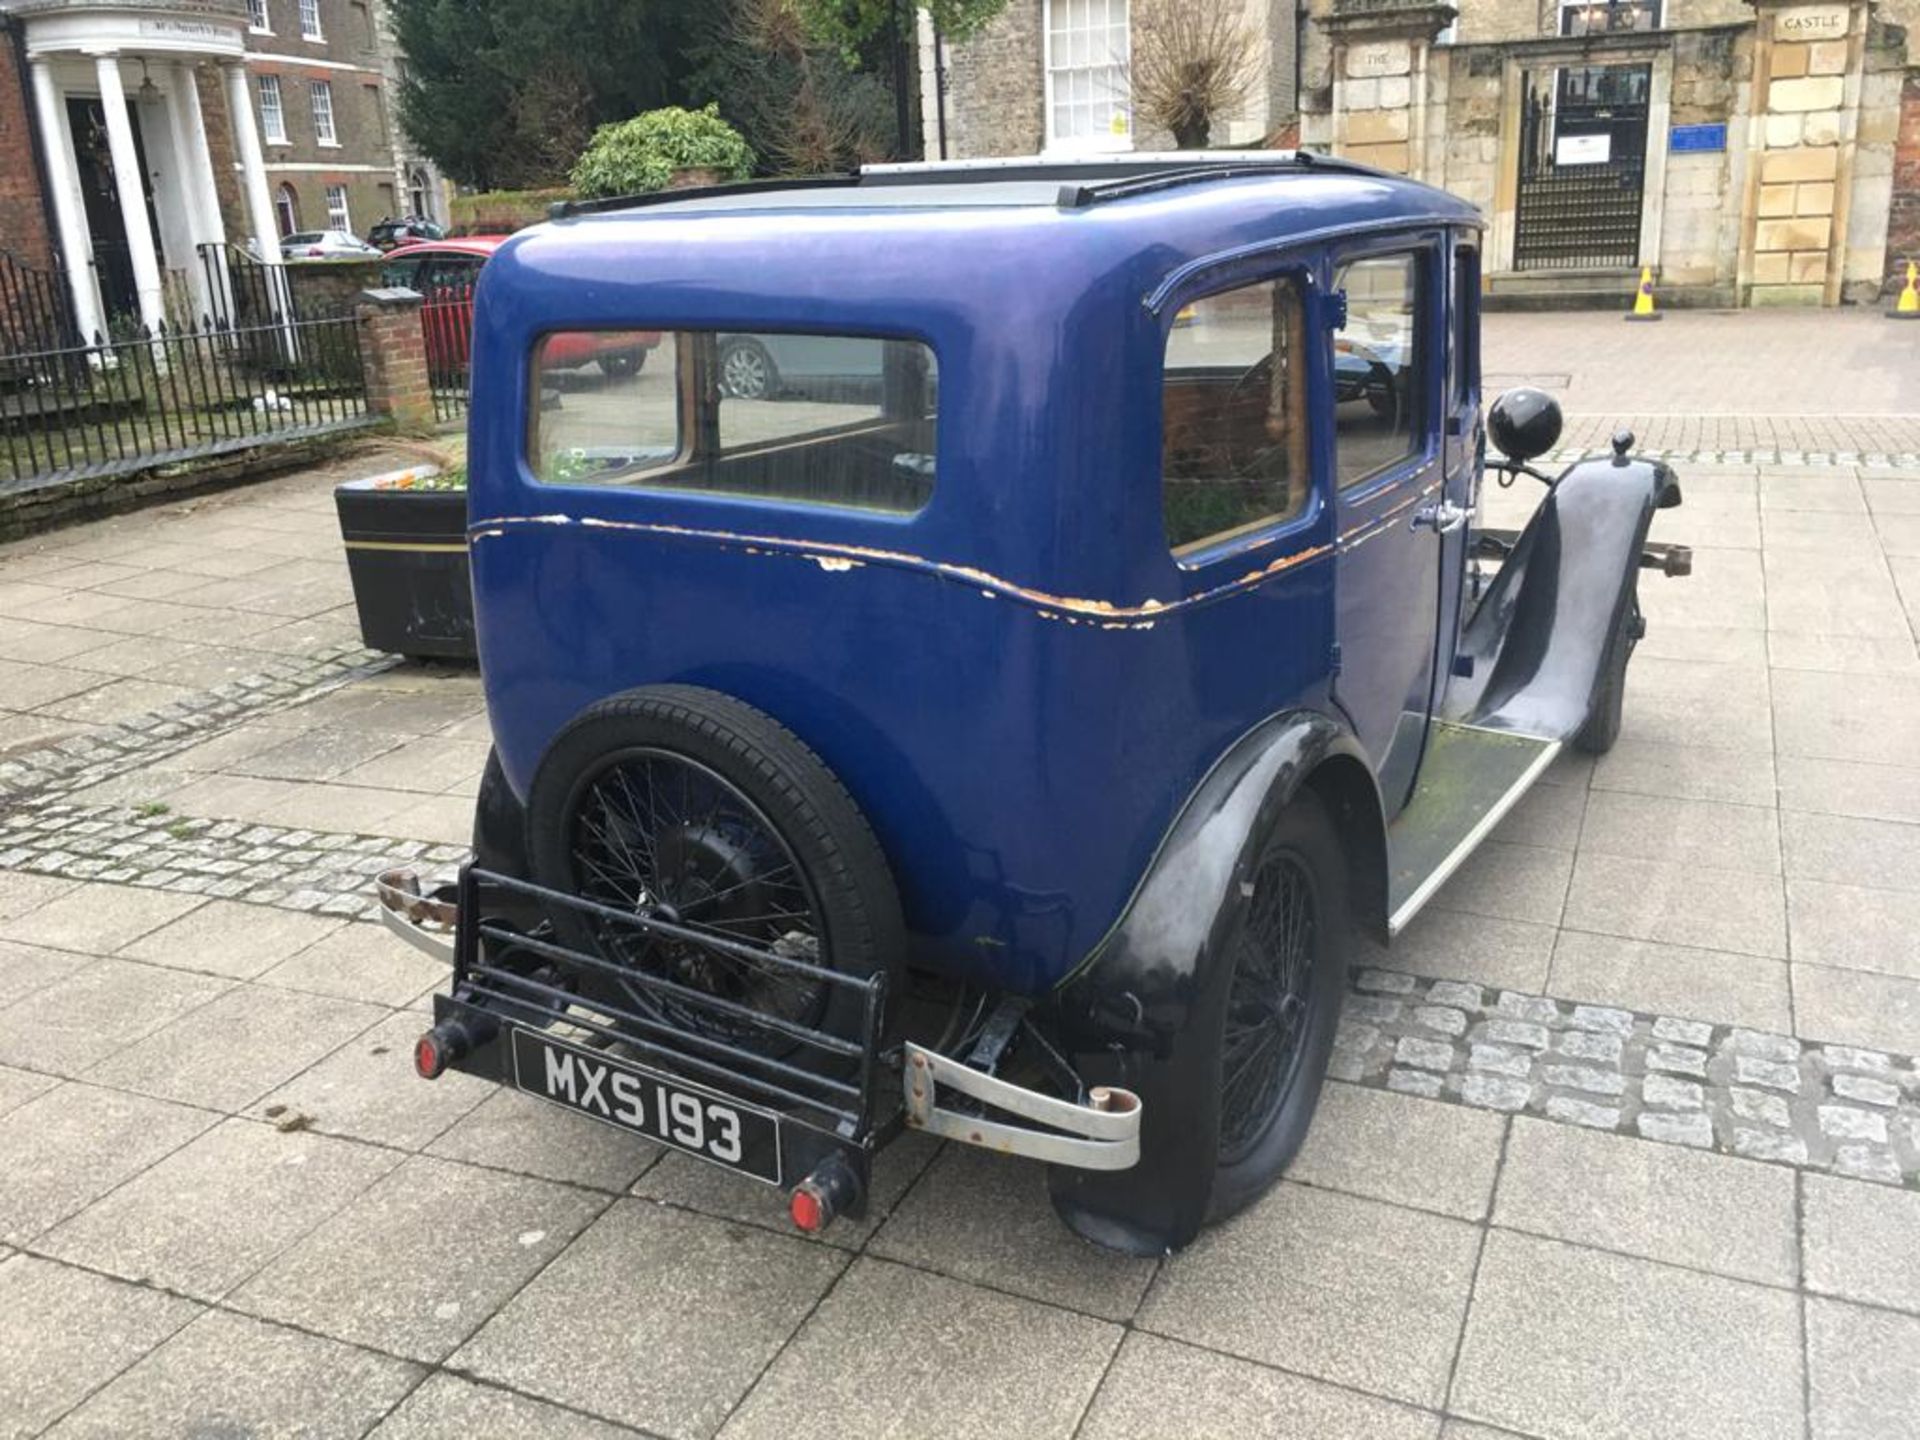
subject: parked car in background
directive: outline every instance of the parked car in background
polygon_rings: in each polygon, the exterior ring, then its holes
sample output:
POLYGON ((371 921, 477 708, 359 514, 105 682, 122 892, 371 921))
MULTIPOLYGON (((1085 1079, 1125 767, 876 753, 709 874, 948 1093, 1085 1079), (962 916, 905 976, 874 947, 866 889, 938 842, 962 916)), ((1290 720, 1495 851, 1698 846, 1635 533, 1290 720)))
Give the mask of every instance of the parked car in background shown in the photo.
POLYGON ((299 232, 283 237, 281 243, 282 254, 289 261, 332 259, 359 259, 378 258, 382 251, 346 231, 329 229, 315 232, 299 232))
POLYGON ((883 344, 870 338, 829 336, 724 334, 719 338, 718 365, 722 393, 740 400, 771 399, 782 395, 801 394, 825 398, 878 386, 882 377, 883 344))
MULTIPOLYGON (((481 269, 507 236, 457 238, 406 245, 389 252, 380 279, 384 286, 409 288, 425 296, 428 363, 433 371, 465 367, 470 343, 473 294, 481 269)), ((625 378, 638 372, 660 339, 658 332, 635 332, 617 335, 575 333, 560 337, 544 363, 555 369, 577 369, 593 363, 609 378, 625 378)))
POLYGON ((438 241, 446 238, 444 229, 432 221, 416 216, 407 216, 398 218, 388 217, 376 223, 368 233, 367 242, 385 253, 402 246, 425 241, 438 241))

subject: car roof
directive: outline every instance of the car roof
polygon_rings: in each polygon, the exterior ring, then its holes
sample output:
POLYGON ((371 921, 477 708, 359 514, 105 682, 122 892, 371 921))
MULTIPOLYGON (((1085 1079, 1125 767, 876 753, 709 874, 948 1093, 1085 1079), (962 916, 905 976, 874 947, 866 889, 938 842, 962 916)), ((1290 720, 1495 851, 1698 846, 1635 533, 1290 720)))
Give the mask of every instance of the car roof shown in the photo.
POLYGON ((1365 177, 1392 188, 1408 208, 1430 207, 1438 219, 1478 213, 1443 190, 1346 159, 1295 150, 1244 150, 1240 151, 1142 152, 1063 158, 1025 156, 869 165, 854 174, 735 184, 557 204, 550 214, 556 221, 584 215, 678 215, 779 211, 967 210, 985 208, 1083 208, 1151 195, 1198 194, 1240 181, 1284 179, 1316 185, 1344 177, 1365 177))
POLYGON ((838 324, 926 325, 939 313, 974 331, 995 323, 1011 294, 1024 310, 1062 318, 1100 286, 1107 304, 1125 295, 1155 311, 1199 273, 1247 256, 1341 243, 1371 235, 1483 224, 1474 205, 1443 190, 1346 160, 1282 151, 1145 154, 1067 161, 1042 158, 872 167, 857 175, 750 184, 554 206, 551 220, 509 236, 487 267, 498 293, 516 295, 516 316, 584 324, 618 306, 741 329, 838 324))

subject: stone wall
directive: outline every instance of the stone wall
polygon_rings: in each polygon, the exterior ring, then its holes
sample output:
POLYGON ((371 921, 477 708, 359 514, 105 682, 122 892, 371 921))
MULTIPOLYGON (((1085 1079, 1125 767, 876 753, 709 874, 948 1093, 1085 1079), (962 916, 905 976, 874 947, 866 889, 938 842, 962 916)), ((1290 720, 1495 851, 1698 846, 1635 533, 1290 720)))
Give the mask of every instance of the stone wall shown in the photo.
POLYGON ((1663 187, 1659 253, 1653 257, 1661 283, 1671 291, 1693 290, 1698 298, 1729 304, 1734 299, 1748 158, 1739 138, 1746 127, 1751 95, 1753 46, 1750 28, 1679 32, 1674 36, 1669 125, 1726 124, 1729 144, 1722 152, 1668 153, 1663 187))
POLYGON ((1042 0, 1011 0, 1006 9, 973 40, 952 46, 949 53, 950 153, 957 158, 1033 154, 1042 148, 1045 138, 1042 0))
POLYGON ((1898 126, 1886 251, 1886 264, 1883 293, 1892 298, 1904 286, 1907 262, 1920 262, 1920 65, 1905 72, 1898 126))
POLYGON ((1872 303, 1878 296, 1887 260, 1896 155, 1901 127, 1906 55, 1901 33, 1876 22, 1868 29, 1859 83, 1859 104, 1844 241, 1841 298, 1850 303, 1872 303))

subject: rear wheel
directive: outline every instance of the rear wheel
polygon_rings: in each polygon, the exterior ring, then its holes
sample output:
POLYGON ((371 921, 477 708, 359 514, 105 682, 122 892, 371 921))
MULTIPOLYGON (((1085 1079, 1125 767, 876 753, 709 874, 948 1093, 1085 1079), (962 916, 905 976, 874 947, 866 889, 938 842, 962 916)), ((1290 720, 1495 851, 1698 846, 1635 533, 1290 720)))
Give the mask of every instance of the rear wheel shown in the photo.
POLYGON ((1610 636, 1600 679, 1594 693, 1588 718, 1574 740, 1575 749, 1583 753, 1598 755, 1608 752, 1617 740, 1622 722, 1626 671, 1632 652, 1645 630, 1645 623, 1638 603, 1636 582, 1628 598, 1628 605, 1617 621, 1610 636))
MULTIPOLYGON (((812 751, 770 717, 728 696, 690 687, 662 686, 631 692, 593 705, 559 734, 537 772, 529 798, 529 847, 535 880, 552 889, 849 975, 866 976, 898 966, 903 942, 898 896, 877 841, 845 790, 812 751)), ((553 917, 562 938, 621 967, 792 1022, 849 1037, 858 1033, 863 1010, 859 994, 773 963, 691 942, 647 936, 634 926, 569 910, 553 917)), ((786 1053, 793 1043, 751 1023, 629 980, 597 973, 582 979, 581 994, 698 1034, 765 1053, 786 1053)))
POLYGON ((1349 930, 1345 862, 1333 827, 1316 795, 1303 790, 1267 836, 1240 884, 1241 906, 1228 944, 1234 968, 1220 1038, 1220 1140, 1208 1221, 1223 1219, 1257 1198, 1283 1172, 1304 1139, 1322 1087, 1346 983, 1346 948, 1349 930))

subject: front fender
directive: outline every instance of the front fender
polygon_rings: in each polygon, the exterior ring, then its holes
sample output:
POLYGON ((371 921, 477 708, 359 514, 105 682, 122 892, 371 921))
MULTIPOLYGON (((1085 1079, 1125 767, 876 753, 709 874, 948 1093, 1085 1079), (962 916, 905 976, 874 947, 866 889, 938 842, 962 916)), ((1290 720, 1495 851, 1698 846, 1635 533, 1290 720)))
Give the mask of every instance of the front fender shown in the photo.
POLYGON ((1549 739, 1566 739, 1577 733, 1588 719, 1615 625, 1628 605, 1654 510, 1680 504, 1679 481, 1664 463, 1617 454, 1610 459, 1576 462, 1553 484, 1462 631, 1456 664, 1440 708, 1446 719, 1549 739))
MULTIPOLYGON (((1141 1156, 1134 1168, 1114 1173, 1055 1168, 1048 1173, 1053 1205, 1070 1228, 1099 1244, 1137 1254, 1162 1254, 1189 1243, 1206 1219, 1217 1161, 1219 1065, 1217 1042, 1231 974, 1227 945, 1241 900, 1240 883, 1260 841, 1295 794, 1324 765, 1340 756, 1344 772, 1369 775, 1356 740, 1346 728, 1319 712, 1291 711, 1270 718, 1236 742, 1190 796, 1113 931, 1055 995, 1058 1030, 1083 1081, 1129 1088, 1142 1098, 1141 1156)), ((1368 781, 1375 831, 1381 828, 1378 794, 1368 781)))

